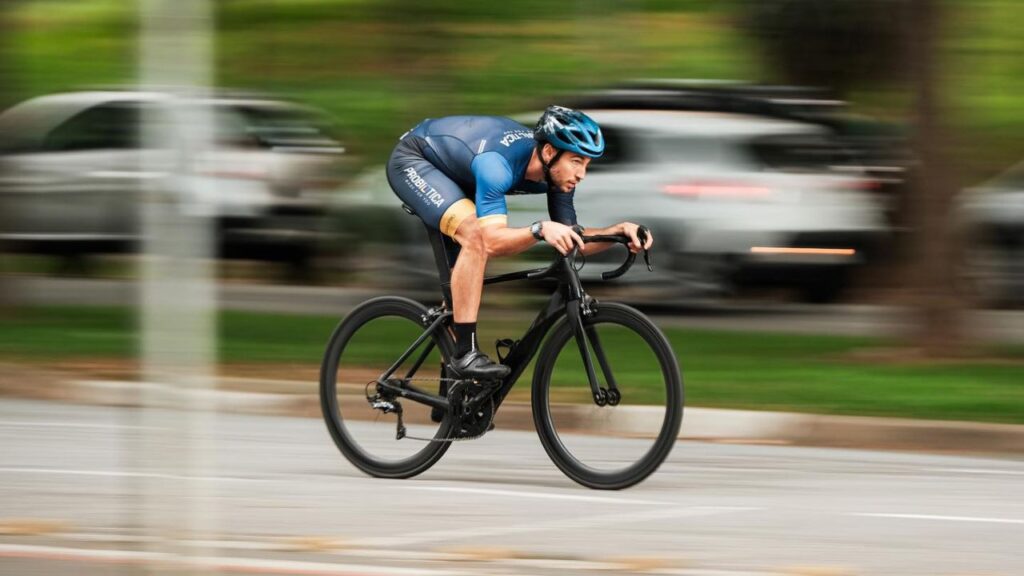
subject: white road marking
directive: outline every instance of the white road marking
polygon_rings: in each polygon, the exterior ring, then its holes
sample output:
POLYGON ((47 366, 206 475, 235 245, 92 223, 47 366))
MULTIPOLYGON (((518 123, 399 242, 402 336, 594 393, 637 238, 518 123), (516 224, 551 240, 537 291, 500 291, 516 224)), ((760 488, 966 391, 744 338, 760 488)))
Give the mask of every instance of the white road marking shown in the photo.
POLYGON ((1024 470, 1009 470, 987 469, 955 468, 938 468, 934 470, 945 472, 952 472, 970 474, 997 475, 1024 475, 1024 470))
POLYGON ((151 430, 159 430, 164 429, 157 427, 120 424, 78 423, 66 422, 47 422, 25 421, 11 421, 0 421, 0 426, 13 427, 50 427, 73 428, 112 429, 151 430))
POLYGON ((427 576, 461 574, 450 570, 437 570, 301 561, 285 561, 264 559, 202 556, 198 557, 178 556, 162 553, 121 550, 100 550, 45 546, 0 544, 0 557, 27 558, 81 562, 176 565, 175 564, 206 567, 229 572, 257 572, 275 574, 297 574, 323 576, 427 576))
POLYGON ((477 494, 516 497, 517 498, 549 499, 629 505, 645 505, 676 506, 677 502, 644 500, 594 496, 586 496, 575 494, 558 494, 520 491, 491 489, 435 486, 407 485, 402 487, 409 489, 468 494, 477 494))
POLYGON ((353 546, 393 547, 439 541, 447 542, 464 539, 571 529, 590 528, 597 526, 631 523, 662 519, 698 516, 706 516, 737 512, 761 510, 753 507, 697 506, 651 510, 633 513, 621 513, 560 519, 544 522, 533 522, 493 527, 479 527, 421 532, 390 537, 357 539, 347 542, 353 546))
POLYGON ((233 477, 212 477, 206 476, 202 477, 152 473, 121 471, 88 470, 66 469, 36 468, 0 468, 0 474, 42 474, 88 476, 111 477, 124 477, 157 478, 180 480, 218 481, 237 482, 264 482, 264 479, 233 477))
POLYGON ((993 518, 989 517, 970 517, 954 516, 932 515, 910 514, 878 513, 852 513, 853 516, 885 518, 910 519, 966 522, 996 523, 1005 524, 1020 524, 1024 525, 1024 519, 993 518))

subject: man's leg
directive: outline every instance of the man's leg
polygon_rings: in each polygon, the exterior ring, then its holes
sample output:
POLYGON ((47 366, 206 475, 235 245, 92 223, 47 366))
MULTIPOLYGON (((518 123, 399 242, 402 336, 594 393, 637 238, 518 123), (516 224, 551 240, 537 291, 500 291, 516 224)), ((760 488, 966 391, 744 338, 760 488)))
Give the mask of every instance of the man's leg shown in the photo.
POLYGON ((476 323, 481 300, 487 256, 477 218, 473 215, 466 218, 459 226, 454 236, 455 241, 462 247, 452 272, 451 280, 454 320, 458 323, 476 323))
POLYGON ((510 371, 507 367, 493 362, 479 351, 476 339, 476 325, 483 287, 484 274, 487 260, 487 255, 479 225, 475 215, 468 215, 461 221, 452 237, 460 244, 460 252, 452 272, 451 283, 456 339, 456 357, 451 365, 456 373, 476 378, 494 379, 506 377, 510 371))
POLYGON ((475 329, 483 285, 483 277, 487 258, 473 203, 458 186, 403 140, 396 148, 387 166, 388 181, 395 193, 421 217, 428 226, 435 227, 461 245, 461 251, 451 274, 451 282, 456 338, 456 350, 450 366, 453 376, 486 379, 501 378, 508 374, 508 368, 490 361, 477 347, 475 329), (441 196, 443 202, 435 203, 436 196, 441 196))

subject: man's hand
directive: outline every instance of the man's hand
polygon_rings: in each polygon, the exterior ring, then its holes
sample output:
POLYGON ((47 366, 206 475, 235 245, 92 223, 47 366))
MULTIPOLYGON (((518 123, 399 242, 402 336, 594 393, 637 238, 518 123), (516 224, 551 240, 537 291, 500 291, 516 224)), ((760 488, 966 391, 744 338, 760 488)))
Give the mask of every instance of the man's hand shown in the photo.
POLYGON ((633 253, 637 253, 643 249, 649 249, 653 244, 653 233, 648 229, 647 233, 646 244, 642 245, 638 236, 638 232, 640 227, 636 224, 628 222, 624 222, 620 224, 623 233, 630 238, 630 242, 628 246, 629 250, 633 253))
POLYGON ((557 249, 561 254, 566 255, 573 249, 575 243, 582 249, 584 245, 582 238, 568 226, 554 221, 543 221, 541 233, 546 242, 557 249))

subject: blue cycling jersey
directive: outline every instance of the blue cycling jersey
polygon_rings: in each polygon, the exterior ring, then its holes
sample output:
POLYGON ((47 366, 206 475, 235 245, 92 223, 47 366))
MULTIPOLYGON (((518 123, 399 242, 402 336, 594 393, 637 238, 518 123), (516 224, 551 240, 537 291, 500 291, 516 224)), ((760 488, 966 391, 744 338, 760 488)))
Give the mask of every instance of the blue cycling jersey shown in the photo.
POLYGON ((478 218, 507 215, 505 195, 548 193, 548 207, 551 219, 570 225, 577 224, 573 200, 574 192, 564 193, 549 190, 547 184, 526 179, 525 172, 535 146, 533 130, 508 118, 493 116, 452 116, 423 121, 403 136, 403 140, 414 139, 418 141, 416 146, 425 159, 465 191, 467 196, 474 199, 478 218))

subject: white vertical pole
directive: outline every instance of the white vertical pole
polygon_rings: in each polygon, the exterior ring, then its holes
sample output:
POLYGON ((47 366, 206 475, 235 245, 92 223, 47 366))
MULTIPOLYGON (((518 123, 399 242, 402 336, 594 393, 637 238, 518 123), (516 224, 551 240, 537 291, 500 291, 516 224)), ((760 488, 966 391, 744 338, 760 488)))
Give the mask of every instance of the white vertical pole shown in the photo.
POLYGON ((144 111, 143 140, 146 152, 141 170, 145 184, 140 207, 144 248, 141 258, 141 362, 144 378, 141 438, 135 458, 144 472, 140 485, 142 530, 158 559, 146 567, 151 574, 212 574, 212 568, 198 566, 192 559, 213 552, 191 544, 198 541, 210 541, 217 537, 214 487, 202 479, 213 476, 211 436, 217 407, 202 404, 203 392, 214 388, 216 314, 211 190, 203 189, 202 166, 212 148, 213 117, 205 99, 212 84, 212 12, 209 0, 140 0, 139 78, 142 89, 156 95, 144 111))

